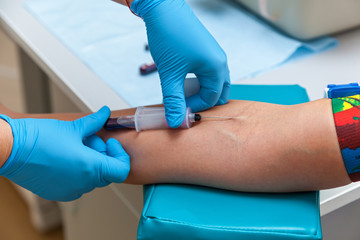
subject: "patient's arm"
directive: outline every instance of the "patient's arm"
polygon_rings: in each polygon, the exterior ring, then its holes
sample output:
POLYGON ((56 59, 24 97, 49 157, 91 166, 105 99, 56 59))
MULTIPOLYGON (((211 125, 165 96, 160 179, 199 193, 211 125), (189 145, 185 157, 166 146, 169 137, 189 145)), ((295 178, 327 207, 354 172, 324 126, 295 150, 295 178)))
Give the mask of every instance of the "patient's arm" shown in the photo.
MULTIPOLYGON (((243 191, 303 191, 329 188, 344 185, 351 182, 346 172, 338 144, 331 108, 331 100, 325 99, 317 101, 293 106, 287 106, 245 101, 231 101, 226 105, 213 108, 203 113, 203 115, 226 116, 231 116, 235 119, 222 121, 205 120, 186 130, 156 130, 140 132, 119 130, 110 132, 104 130, 98 133, 103 139, 114 138, 119 140, 131 157, 131 171, 126 183, 141 184, 165 182, 169 183, 189 183, 243 191)), ((80 117, 84 114, 54 115, 38 115, 34 117, 47 117, 71 120, 80 117)), ((113 111, 113 116, 132 114, 134 110, 113 111)), ((24 115, 12 115, 16 117, 24 117, 24 115)))

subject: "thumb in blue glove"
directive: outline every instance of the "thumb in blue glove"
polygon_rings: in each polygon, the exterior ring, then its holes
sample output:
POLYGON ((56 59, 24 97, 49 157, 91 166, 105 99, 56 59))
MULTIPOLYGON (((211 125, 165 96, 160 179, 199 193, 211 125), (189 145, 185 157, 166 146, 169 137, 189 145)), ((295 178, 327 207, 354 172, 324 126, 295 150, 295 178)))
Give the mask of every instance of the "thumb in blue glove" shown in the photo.
POLYGON ((106 153, 102 153, 84 145, 83 140, 85 138, 91 136, 100 130, 110 115, 110 110, 106 107, 102 107, 98 112, 74 121, 65 121, 45 119, 12 119, 1 114, 0 117, 7 121, 11 126, 14 140, 11 155, 5 163, 0 169, 0 175, 4 176, 21 186, 44 198, 49 200, 68 201, 76 199, 97 187, 104 187, 112 182, 121 183, 126 179, 130 169, 129 157, 118 142, 115 139, 107 143, 106 153))
POLYGON ((104 174, 108 182, 114 182, 119 183, 125 181, 124 176, 128 175, 130 163, 129 162, 129 156, 124 150, 119 142, 115 139, 110 139, 105 143, 99 136, 95 135, 91 135, 90 137, 85 138, 84 143, 88 147, 97 151, 105 155, 111 156, 113 158, 108 158, 107 162, 104 163, 106 172, 105 170, 104 174), (124 174, 118 174, 122 172, 124 174))
POLYGON ((184 120, 186 111, 186 105, 190 107, 194 112, 202 111, 214 106, 227 103, 229 95, 230 85, 230 80, 226 54, 215 40, 198 19, 184 0, 135 0, 131 6, 131 10, 143 18, 146 24, 148 40, 151 53, 159 71, 167 120, 170 127, 177 127, 181 125, 184 120), (184 79, 188 73, 195 73, 200 83, 200 93, 192 96, 185 100, 184 93, 184 79))

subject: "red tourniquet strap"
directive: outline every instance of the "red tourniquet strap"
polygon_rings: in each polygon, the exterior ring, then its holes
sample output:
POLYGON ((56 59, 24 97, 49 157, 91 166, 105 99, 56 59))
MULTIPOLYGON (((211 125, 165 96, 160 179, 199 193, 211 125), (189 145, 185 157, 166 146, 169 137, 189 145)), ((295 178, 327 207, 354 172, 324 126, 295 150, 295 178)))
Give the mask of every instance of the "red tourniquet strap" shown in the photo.
POLYGON ((353 96, 333 98, 332 101, 332 105, 334 116, 335 126, 338 138, 339 145, 346 169, 348 173, 350 178, 353 182, 360 181, 360 95, 358 94, 353 96))

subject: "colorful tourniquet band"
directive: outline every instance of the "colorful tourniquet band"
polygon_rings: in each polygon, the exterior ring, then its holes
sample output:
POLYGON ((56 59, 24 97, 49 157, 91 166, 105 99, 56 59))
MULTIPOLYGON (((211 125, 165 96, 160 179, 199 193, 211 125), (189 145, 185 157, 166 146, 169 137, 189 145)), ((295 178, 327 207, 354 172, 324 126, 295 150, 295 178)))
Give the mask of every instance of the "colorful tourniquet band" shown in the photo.
POLYGON ((360 180, 360 95, 353 95, 353 96, 334 98, 332 100, 332 105, 336 129, 339 143, 345 166, 350 177, 353 182, 360 180))

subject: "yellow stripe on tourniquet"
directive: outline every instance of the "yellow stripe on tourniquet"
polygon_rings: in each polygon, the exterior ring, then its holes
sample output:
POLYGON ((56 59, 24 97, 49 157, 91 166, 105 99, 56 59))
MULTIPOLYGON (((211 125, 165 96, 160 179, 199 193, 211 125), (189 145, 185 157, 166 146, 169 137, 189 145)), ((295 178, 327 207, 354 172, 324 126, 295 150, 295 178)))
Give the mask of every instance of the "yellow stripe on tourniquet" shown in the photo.
MULTIPOLYGON (((340 98, 340 99, 345 100, 343 103, 343 111, 346 110, 351 109, 354 105, 349 103, 350 102, 351 102, 354 100, 352 99, 355 99, 360 100, 360 96, 358 93, 357 95, 349 96, 340 98), (348 101, 350 101, 348 102, 346 101, 348 101)), ((355 105, 359 105, 360 104, 355 104, 355 105)))

